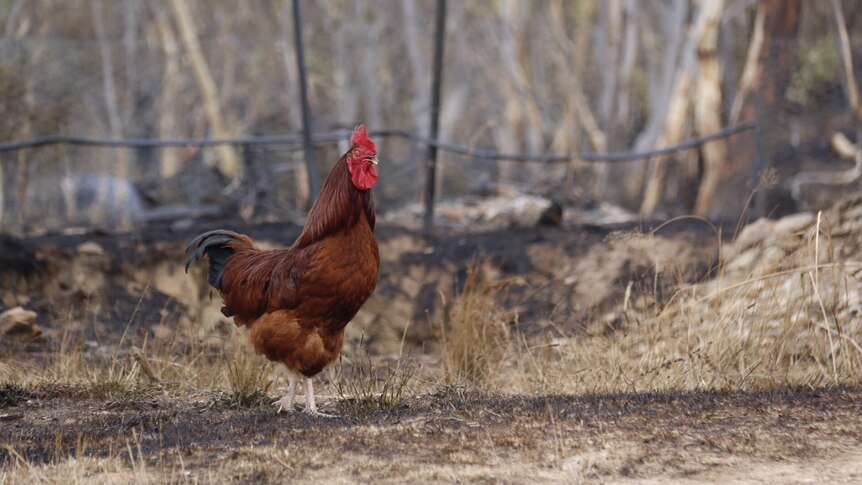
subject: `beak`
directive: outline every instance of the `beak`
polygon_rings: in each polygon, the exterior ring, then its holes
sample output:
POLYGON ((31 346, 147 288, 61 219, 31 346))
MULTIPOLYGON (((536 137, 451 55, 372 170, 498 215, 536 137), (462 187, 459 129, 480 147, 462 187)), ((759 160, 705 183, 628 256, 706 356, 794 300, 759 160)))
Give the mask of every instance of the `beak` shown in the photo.
POLYGON ((369 158, 369 160, 372 164, 377 165, 379 160, 378 160, 377 156, 376 156, 369 158))

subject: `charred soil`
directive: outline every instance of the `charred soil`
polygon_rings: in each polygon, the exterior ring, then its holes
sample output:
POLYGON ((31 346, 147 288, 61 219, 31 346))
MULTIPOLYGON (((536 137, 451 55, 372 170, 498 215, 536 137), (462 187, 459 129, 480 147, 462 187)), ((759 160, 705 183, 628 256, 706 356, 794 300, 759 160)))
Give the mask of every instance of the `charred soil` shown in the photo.
POLYGON ((749 225, 737 238, 722 238, 700 223, 675 223, 654 233, 642 225, 513 228, 474 232, 447 230, 430 233, 380 224, 381 270, 377 291, 348 328, 343 360, 320 376, 322 411, 339 415, 334 419, 277 413, 271 404, 282 390, 284 375, 252 354, 246 336, 220 314, 218 299, 206 288, 202 271, 182 272, 184 243, 200 231, 222 226, 248 234, 265 247, 290 243, 302 228, 289 224, 165 227, 131 235, 55 235, 26 240, 3 239, 2 311, 21 305, 0 341, 0 481, 201 482, 532 482, 801 481, 852 482, 862 480, 862 407, 857 290, 862 276, 857 235, 862 219, 862 200, 851 200, 823 215, 807 214, 749 225), (481 342, 460 342, 464 354, 478 359, 483 372, 458 374, 452 355, 453 324, 481 317, 481 342), (477 301, 464 301, 470 284, 477 301))
MULTIPOLYGON (((189 472, 196 477, 221 477, 217 480, 280 482, 284 480, 313 481, 500 480, 517 482, 525 479, 607 481, 655 478, 709 480, 724 470, 739 478, 757 478, 752 468, 772 463, 778 466, 832 463, 839 475, 849 479, 862 477, 862 389, 787 389, 761 392, 643 393, 571 396, 567 395, 511 396, 445 389, 433 394, 410 397, 396 408, 354 416, 345 402, 330 399, 325 410, 342 415, 334 419, 311 417, 299 412, 277 415, 267 401, 241 408, 227 407, 212 393, 179 399, 159 387, 140 389, 132 396, 106 398, 65 388, 44 387, 36 390, 3 389, 0 423, 7 448, 0 453, 4 467, 14 466, 17 457, 26 457, 30 466, 47 465, 85 456, 107 459, 120 452, 154 474, 189 472)), ((818 480, 828 475, 796 476, 818 480)))

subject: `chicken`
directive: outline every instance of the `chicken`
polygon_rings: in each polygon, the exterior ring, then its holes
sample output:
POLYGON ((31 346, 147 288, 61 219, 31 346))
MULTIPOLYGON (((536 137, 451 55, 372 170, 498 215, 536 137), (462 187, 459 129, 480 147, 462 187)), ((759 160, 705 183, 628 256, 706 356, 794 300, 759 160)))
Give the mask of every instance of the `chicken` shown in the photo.
POLYGON ((305 413, 321 415, 316 406, 312 378, 338 357, 342 349, 345 327, 375 290, 379 267, 379 251, 373 232, 376 218, 374 202, 370 190, 378 179, 376 147, 363 124, 353 131, 350 148, 333 167, 308 215, 304 229, 292 246, 286 249, 264 250, 256 248, 248 236, 225 230, 215 230, 200 235, 189 244, 186 269, 205 254, 209 259, 208 282, 221 294, 223 315, 234 318, 235 325, 247 327, 255 351, 272 361, 282 363, 288 368, 288 393, 273 404, 278 406, 278 412, 292 411, 296 385, 302 377, 305 381, 305 413))

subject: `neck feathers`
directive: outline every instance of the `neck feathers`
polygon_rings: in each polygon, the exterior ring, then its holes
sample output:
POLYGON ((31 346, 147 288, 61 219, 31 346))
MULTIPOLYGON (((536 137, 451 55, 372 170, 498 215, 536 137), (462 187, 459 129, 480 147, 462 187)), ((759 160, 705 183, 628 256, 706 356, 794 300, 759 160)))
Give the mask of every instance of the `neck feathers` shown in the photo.
POLYGON ((362 191, 356 188, 351 179, 347 164, 346 156, 342 156, 330 172, 318 196, 309 213, 307 221, 302 233, 297 240, 294 246, 300 248, 317 241, 329 235, 351 228, 365 217, 371 229, 375 226, 374 202, 370 190, 362 191))

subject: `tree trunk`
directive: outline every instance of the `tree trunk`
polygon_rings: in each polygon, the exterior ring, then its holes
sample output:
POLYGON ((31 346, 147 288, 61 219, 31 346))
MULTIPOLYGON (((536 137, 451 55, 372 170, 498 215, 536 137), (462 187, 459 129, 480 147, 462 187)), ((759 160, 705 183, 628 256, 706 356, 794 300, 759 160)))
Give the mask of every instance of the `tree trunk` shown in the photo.
MULTIPOLYGON (((281 51, 286 80, 285 87, 287 116, 291 126, 295 131, 302 128, 302 119, 299 84, 295 45, 291 35, 292 30, 290 0, 285 0, 278 15, 279 23, 279 34, 278 49, 281 51)), ((293 198, 292 203, 298 208, 306 208, 311 206, 308 167, 301 158, 300 160, 296 160, 293 183, 293 198)), ((336 35, 336 45, 339 39, 336 35)))
POLYGON ((798 0, 762 0, 758 5, 747 58, 738 92, 731 108, 730 123, 745 122, 759 122, 762 133, 770 134, 762 140, 762 166, 758 169, 756 140, 752 134, 739 135, 729 138, 727 160, 718 177, 713 202, 705 212, 709 218, 741 221, 744 216, 745 204, 756 185, 755 177, 769 166, 775 149, 787 142, 781 112, 784 106, 784 97, 796 60, 796 41, 802 2, 798 0))
MULTIPOLYGON (((464 22, 465 12, 464 2, 448 2, 447 9, 447 32, 446 45, 444 49, 444 65, 447 70, 444 74, 444 88, 441 93, 441 98, 438 140, 451 140, 458 135, 459 123, 464 117, 470 105, 467 83, 454 81, 465 79, 468 75, 463 70, 464 58, 469 51, 468 42, 464 36, 453 36, 449 34, 452 30, 452 26, 460 25, 464 22)), ((452 165, 460 165, 452 163, 457 157, 442 151, 438 151, 436 185, 434 193, 438 200, 444 198, 444 183, 452 165)), ((416 190, 416 196, 421 197, 423 190, 416 190)), ((429 79, 428 88, 432 81, 429 79)))
MULTIPOLYGON (((357 8, 357 18, 366 18, 359 30, 363 44, 371 46, 378 46, 374 49, 368 49, 362 50, 362 56, 358 63, 358 67, 360 71, 359 86, 363 93, 364 115, 367 125, 373 128, 381 127, 384 119, 381 92, 381 82, 382 78, 379 74, 382 70, 379 59, 386 54, 380 51, 386 49, 386 44, 381 41, 381 32, 383 28, 382 17, 372 14, 373 8, 370 4, 366 4, 364 8, 357 8)), ((350 49, 355 59, 356 49, 350 49)))
MULTIPOLYGON (((838 34, 837 41, 843 68, 845 93, 849 105, 855 117, 858 124, 862 125, 862 100, 860 96, 856 80, 852 56, 853 51, 849 36, 843 11, 840 0, 831 0, 832 9, 838 34)), ((860 141, 861 140, 857 140, 857 145, 860 141)))
MULTIPOLYGON (((618 100, 618 84, 620 72, 619 65, 623 42, 623 33, 624 13, 622 0, 608 0, 603 3, 606 22, 605 36, 602 40, 603 61, 605 68, 601 70, 602 76, 602 92, 599 103, 599 110, 603 123, 608 128, 615 123, 614 114, 618 100)), ((612 134, 614 129, 609 130, 612 134)))
POLYGON ((848 169, 840 171, 826 171, 800 172, 790 180, 791 194, 798 203, 802 199, 801 186, 813 184, 837 186, 845 186, 862 181, 862 104, 855 75, 852 54, 852 49, 844 15, 840 0, 831 0, 831 7, 837 31, 838 47, 842 63, 845 93, 849 107, 854 115, 856 126, 856 144, 851 143, 841 132, 837 132, 830 140, 832 148, 844 158, 853 158, 854 166, 848 169))
MULTIPOLYGON (((556 153, 569 153, 576 155, 580 149, 579 142, 583 131, 593 152, 598 153, 606 153, 608 149, 607 137, 598 122, 589 104, 581 82, 581 72, 577 67, 584 65, 585 57, 582 53, 587 50, 588 39, 585 33, 589 31, 587 27, 593 12, 584 8, 596 5, 591 2, 580 3, 577 11, 574 40, 570 39, 566 32, 565 12, 563 0, 552 0, 548 10, 548 20, 549 30, 557 48, 550 52, 556 57, 559 67, 559 84, 568 88, 568 94, 564 111, 553 136, 551 150, 556 153)), ((584 164, 575 157, 565 168, 565 185, 568 192, 574 192, 576 171, 584 164)), ((595 174, 602 174, 602 169, 592 165, 589 169, 595 174)))
POLYGON ((278 34, 277 49, 281 54, 285 75, 284 91, 285 95, 285 107, 290 130, 297 131, 302 129, 302 120, 296 52, 292 33, 291 0, 284 0, 273 14, 278 16, 278 34))
MULTIPOLYGON (((157 125, 157 130, 159 137, 164 138, 176 137, 178 131, 175 113, 177 97, 179 91, 180 69, 179 49, 174 31, 163 9, 155 8, 155 24, 160 40, 165 59, 165 64, 161 94, 159 101, 159 115, 157 125)), ((164 147, 159 150, 159 174, 161 178, 169 178, 175 176, 180 170, 180 149, 169 147, 164 147)))
MULTIPOLYGON (((634 152, 643 151, 655 147, 666 126, 668 114, 676 88, 679 72, 689 68, 687 59, 683 54, 690 49, 685 35, 689 7, 687 0, 674 0, 667 4, 663 2, 654 6, 665 10, 660 15, 664 19, 660 41, 664 47, 664 52, 660 62, 650 65, 649 111, 650 115, 643 130, 637 135, 634 145, 634 152)), ((612 180, 620 180, 616 187, 609 187, 608 191, 613 199, 620 199, 629 206, 637 206, 642 203, 642 192, 648 177, 647 170, 649 166, 643 161, 633 161, 619 167, 611 167, 612 180)), ((648 57, 648 63, 653 61, 648 57)))
POLYGON ((427 134, 429 129, 429 120, 430 98, 429 100, 431 74, 430 63, 422 54, 419 24, 423 17, 417 12, 417 0, 405 0, 400 3, 402 10, 402 18, 403 26, 402 33, 410 66, 412 90, 411 95, 411 113, 413 120, 413 125, 420 134, 427 134))
MULTIPOLYGON (((498 5, 500 19, 498 44, 500 60, 503 66, 503 78, 499 83, 501 90, 500 94, 503 104, 503 112, 501 122, 494 128, 495 144, 502 153, 517 153, 523 150, 522 137, 526 115, 524 105, 521 100, 518 88, 519 82, 517 77, 521 75, 518 64, 518 41, 516 31, 520 29, 523 22, 523 11, 521 3, 517 0, 499 0, 498 5)), ((509 161, 501 161, 499 165, 499 181, 510 181, 518 169, 518 163, 509 161)))
MULTIPOLYGON (((637 32, 637 13, 638 3, 631 0, 613 0, 605 4, 607 27, 607 33, 601 44, 602 62, 607 67, 602 70, 602 82, 603 90, 600 97, 599 110, 605 136, 614 151, 623 149, 623 133, 629 117, 629 99, 631 79, 638 51, 637 32)), ((609 188, 609 183, 622 168, 615 168, 607 164, 595 164, 594 169, 597 182, 594 190, 597 197, 607 196, 609 192, 619 192, 620 186, 609 188)))
MULTIPOLYGON (((103 92, 108 115, 110 138, 115 139, 123 139, 123 127, 114 75, 112 53, 106 35, 104 24, 104 12, 101 0, 96 0, 92 4, 94 26, 99 43, 102 60, 103 92)), ((126 184, 116 184, 121 192, 113 194, 113 200, 108 200, 110 177, 102 177, 97 189, 96 202, 93 206, 92 218, 101 223, 111 204, 122 208, 130 194, 125 190, 126 184)), ((126 180, 129 176, 129 154, 126 148, 114 148, 109 152, 114 156, 108 160, 103 173, 114 174, 119 180, 126 180)), ((123 219, 119 221, 121 226, 127 228, 131 226, 131 221, 124 217, 129 214, 120 209, 117 215, 123 219)))
MULTIPOLYGON (((691 102, 691 95, 690 91, 695 63, 695 46, 699 33, 694 29, 688 37, 684 36, 678 39, 679 47, 674 49, 677 54, 673 67, 670 89, 664 97, 662 105, 654 105, 664 117, 660 119, 651 114, 651 124, 661 121, 661 125, 656 125, 654 144, 648 147, 635 145, 637 151, 656 146, 666 147, 677 144, 685 134, 686 122, 689 118, 691 102)), ((665 155, 651 159, 639 176, 632 177, 638 182, 637 187, 644 186, 639 212, 644 215, 653 214, 662 200, 669 159, 673 157, 681 160, 686 158, 685 152, 672 155, 665 155)), ((665 33, 671 38, 677 39, 677 28, 672 28, 665 33)), ((684 5, 677 3, 675 13, 679 14, 683 12, 684 5)), ((667 74, 669 65, 663 66, 663 72, 667 74)), ((648 138, 639 138, 640 143, 648 138)), ((676 24, 681 28, 682 24, 676 24)))
MULTIPOLYGON (((721 115, 722 100, 721 93, 721 74, 718 59, 718 36, 725 0, 709 0, 702 2, 698 22, 701 23, 700 36, 698 43, 698 78, 694 105, 695 127, 698 135, 703 136, 720 130, 722 126, 721 115)), ((704 172, 694 209, 695 214, 706 217, 712 204, 721 171, 726 161, 726 140, 716 140, 702 146, 701 151, 704 164, 704 172)))
MULTIPOLYGON (((692 74, 690 69, 684 69, 678 75, 674 91, 671 96, 664 130, 657 144, 659 146, 669 146, 677 144, 683 137, 685 133, 686 122, 689 118, 691 101, 690 92, 692 74)), ((667 172, 667 165, 672 156, 680 159, 684 157, 685 153, 679 152, 677 154, 660 156, 651 161, 643 200, 640 209, 640 214, 649 215, 653 214, 662 200, 667 172)))
MULTIPOLYGON (((6 198, 5 187, 5 173, 4 169, 8 164, 0 160, 0 232, 8 232, 9 228, 4 225, 6 211, 5 196, 6 198)), ((5 37, 12 37, 17 18, 24 5, 24 0, 17 0, 13 5, 8 15, 5 30, 5 37)))
MULTIPOLYGON (((224 138, 229 136, 222 113, 215 81, 203 55, 190 9, 187 0, 171 0, 169 3, 175 17, 182 41, 189 57, 203 99, 204 109, 210 128, 211 136, 218 138, 224 138)), ((241 176, 242 169, 238 155, 231 145, 219 145, 214 148, 217 156, 219 171, 229 179, 234 180, 241 176)))

